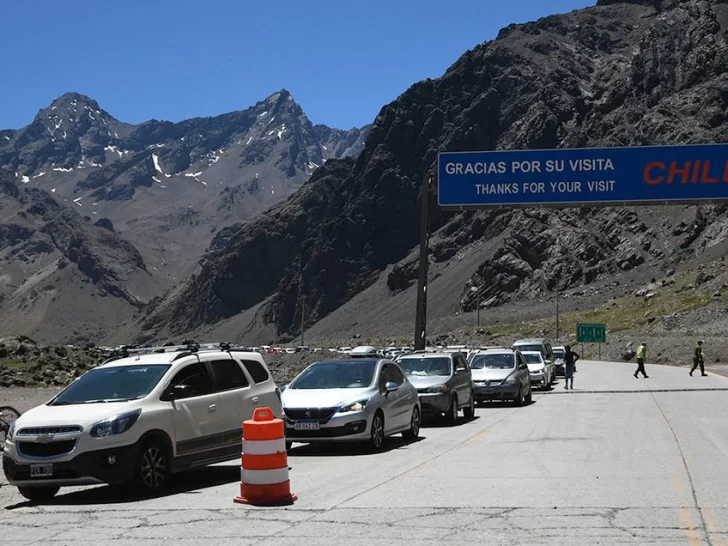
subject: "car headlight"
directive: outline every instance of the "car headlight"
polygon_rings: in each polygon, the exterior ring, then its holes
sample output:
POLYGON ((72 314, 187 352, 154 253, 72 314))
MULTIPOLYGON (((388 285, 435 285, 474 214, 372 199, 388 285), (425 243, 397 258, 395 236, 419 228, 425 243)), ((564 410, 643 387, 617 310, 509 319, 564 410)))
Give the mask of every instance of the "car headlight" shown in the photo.
POLYGON ((138 419, 140 417, 142 410, 140 409, 122 414, 116 416, 94 424, 90 430, 90 435, 93 437, 105 437, 126 432, 138 419))
POLYGON ((429 393, 444 393, 448 392, 449 388, 447 385, 443 384, 439 385, 437 385, 428 387, 426 392, 429 393))
POLYGON ((518 379, 516 374, 515 373, 510 375, 503 381, 503 384, 514 384, 516 383, 518 379))
POLYGON ((533 373, 536 375, 540 375, 545 373, 545 369, 543 366, 542 368, 536 369, 533 373))
POLYGON ((361 411, 365 409, 369 400, 362 400, 353 404, 349 404, 341 407, 339 410, 340 413, 353 412, 361 411))
POLYGON ((11 441, 13 437, 15 430, 15 422, 13 421, 10 425, 8 430, 6 434, 6 439, 7 441, 11 441))

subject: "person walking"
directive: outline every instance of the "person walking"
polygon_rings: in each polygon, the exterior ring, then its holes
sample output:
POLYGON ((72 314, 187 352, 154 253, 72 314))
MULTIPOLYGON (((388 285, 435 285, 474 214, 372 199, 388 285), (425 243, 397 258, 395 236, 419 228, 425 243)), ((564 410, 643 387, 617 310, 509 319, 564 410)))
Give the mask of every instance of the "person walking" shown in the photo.
POLYGON ((698 366, 700 366, 701 376, 706 376, 709 375, 705 373, 704 364, 705 359, 704 354, 702 347, 703 341, 699 340, 694 350, 693 365, 689 373, 691 377, 698 366))
POLYGON ((646 373, 644 365, 646 357, 646 343, 642 342, 637 350, 636 355, 638 367, 636 372, 634 373, 634 377, 637 378, 639 373, 643 373, 644 379, 649 377, 646 373))
POLYGON ((573 390, 573 376, 574 374, 576 361, 580 358, 576 352, 572 351, 569 345, 565 346, 564 362, 565 384, 565 388, 566 390, 570 389, 573 390))

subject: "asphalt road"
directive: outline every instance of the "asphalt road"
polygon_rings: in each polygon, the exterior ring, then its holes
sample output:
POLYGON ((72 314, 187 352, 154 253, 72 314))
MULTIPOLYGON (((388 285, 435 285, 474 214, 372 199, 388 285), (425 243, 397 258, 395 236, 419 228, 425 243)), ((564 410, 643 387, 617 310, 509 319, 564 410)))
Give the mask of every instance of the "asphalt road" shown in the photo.
POLYGON ((496 404, 477 410, 475 419, 453 427, 437 424, 423 428, 421 441, 409 444, 393 438, 384 454, 360 455, 348 448, 295 447, 290 458, 292 489, 300 498, 292 507, 261 509, 232 504, 238 491, 239 470, 234 462, 178 476, 169 495, 143 501, 100 487, 62 490, 53 504, 37 507, 25 502, 5 481, 0 489, 0 542, 17 546, 34 544, 199 545, 325 545, 360 543, 369 546, 411 544, 426 546, 445 543, 502 545, 587 544, 728 545, 728 379, 717 375, 690 378, 686 369, 647 365, 649 380, 633 379, 634 364, 579 362, 575 391, 565 391, 561 382, 550 392, 537 395, 533 404, 523 409, 496 404))

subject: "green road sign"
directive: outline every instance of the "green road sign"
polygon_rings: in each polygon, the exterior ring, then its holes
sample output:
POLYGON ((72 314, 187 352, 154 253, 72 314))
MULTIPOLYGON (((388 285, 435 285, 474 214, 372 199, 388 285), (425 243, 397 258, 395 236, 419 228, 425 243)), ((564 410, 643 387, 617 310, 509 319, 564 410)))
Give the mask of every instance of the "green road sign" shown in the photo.
POLYGON ((578 323, 576 327, 577 331, 577 342, 590 343, 606 343, 606 326, 602 323, 578 323))

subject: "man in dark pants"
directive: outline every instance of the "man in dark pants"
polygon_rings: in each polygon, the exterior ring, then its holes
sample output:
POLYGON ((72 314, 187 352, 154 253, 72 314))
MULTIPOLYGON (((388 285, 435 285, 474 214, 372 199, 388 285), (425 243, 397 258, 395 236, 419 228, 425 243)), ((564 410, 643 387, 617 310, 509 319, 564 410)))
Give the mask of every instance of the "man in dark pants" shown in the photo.
POLYGON ((565 376, 565 388, 567 391, 569 389, 573 390, 573 375, 575 371, 575 366, 576 362, 579 358, 579 356, 576 352, 572 351, 568 344, 565 348, 564 362, 565 376))
POLYGON ((646 343, 643 342, 638 348, 636 354, 638 367, 636 372, 634 373, 634 377, 637 378, 639 373, 643 374, 644 378, 650 377, 646 373, 644 365, 646 357, 646 343))
POLYGON ((705 372, 704 365, 704 354, 702 348, 702 340, 699 340, 694 350, 693 366, 689 373, 691 377, 698 366, 700 366, 701 376, 708 376, 705 372))

